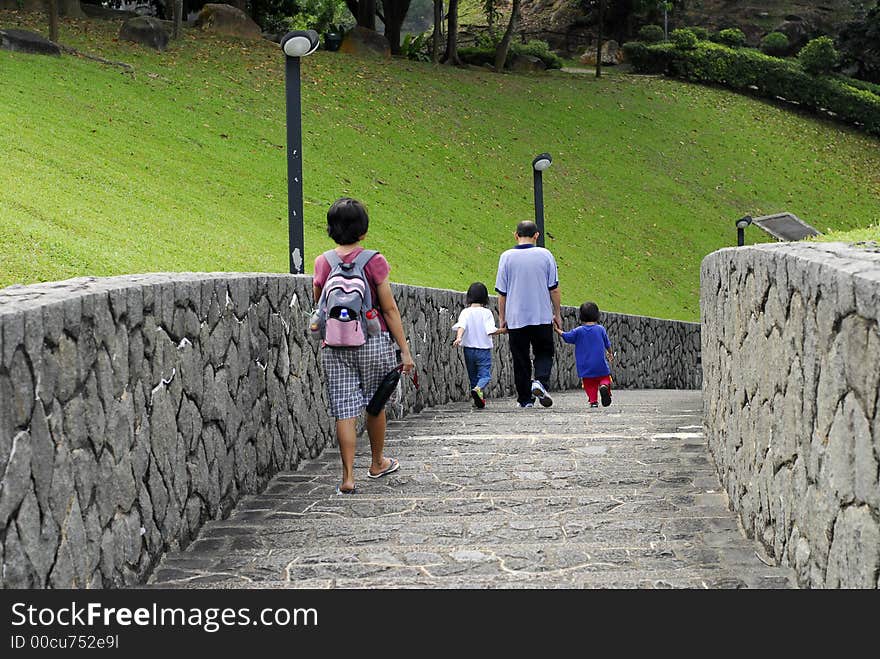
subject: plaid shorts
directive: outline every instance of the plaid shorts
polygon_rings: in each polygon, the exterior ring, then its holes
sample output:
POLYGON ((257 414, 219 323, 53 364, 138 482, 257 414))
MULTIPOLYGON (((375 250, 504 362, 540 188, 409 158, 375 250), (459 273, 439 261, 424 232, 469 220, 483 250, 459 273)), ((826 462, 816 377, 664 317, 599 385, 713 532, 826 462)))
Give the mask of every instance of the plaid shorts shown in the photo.
POLYGON ((321 359, 327 385, 332 415, 338 419, 358 417, 372 397, 385 375, 398 365, 395 356, 394 345, 388 332, 380 332, 379 334, 368 336, 365 345, 355 348, 337 348, 324 346, 321 351, 321 359))

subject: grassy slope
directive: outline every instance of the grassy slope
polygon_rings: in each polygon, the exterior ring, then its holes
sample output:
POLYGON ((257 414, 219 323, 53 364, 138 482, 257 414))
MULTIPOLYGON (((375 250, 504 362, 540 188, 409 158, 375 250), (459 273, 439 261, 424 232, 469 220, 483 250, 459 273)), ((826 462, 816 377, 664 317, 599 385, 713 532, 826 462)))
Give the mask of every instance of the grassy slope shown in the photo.
MULTIPOLYGON (((514 223, 532 214, 530 158, 549 150, 555 162, 544 177, 548 243, 559 261, 563 301, 573 305, 591 297, 607 310, 686 319, 698 318, 699 262, 705 254, 735 241, 734 219, 747 212, 754 215, 789 210, 819 229, 864 227, 880 220, 880 151, 877 140, 727 92, 656 78, 571 76, 561 73, 537 77, 492 74, 400 61, 377 65, 320 51, 303 62, 306 264, 331 245, 322 228, 327 207, 338 195, 363 198, 371 212, 370 245, 389 255, 395 281, 460 289, 477 279, 493 284, 498 253, 509 245, 514 223)), ((75 276, 166 270, 286 271, 286 180, 283 63, 276 44, 219 39, 187 31, 184 42, 163 55, 113 39, 118 28, 113 22, 63 22, 61 42, 136 65, 136 76, 83 59, 35 57, 0 51, 0 286, 75 276)), ((1 25, 33 19, 23 14, 0 13, 1 25)))

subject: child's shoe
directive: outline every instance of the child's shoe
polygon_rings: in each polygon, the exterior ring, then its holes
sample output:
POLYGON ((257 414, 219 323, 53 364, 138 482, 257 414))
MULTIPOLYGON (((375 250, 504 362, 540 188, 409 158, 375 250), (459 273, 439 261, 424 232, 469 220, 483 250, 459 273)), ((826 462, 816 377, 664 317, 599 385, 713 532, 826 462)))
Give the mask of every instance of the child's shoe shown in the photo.
POLYGON ((606 385, 601 385, 599 388, 599 392, 603 406, 606 407, 610 405, 612 399, 610 387, 606 385))
POLYGON ((485 397, 480 387, 474 387, 471 391, 471 395, 474 401, 475 408, 481 409, 485 407, 485 397))

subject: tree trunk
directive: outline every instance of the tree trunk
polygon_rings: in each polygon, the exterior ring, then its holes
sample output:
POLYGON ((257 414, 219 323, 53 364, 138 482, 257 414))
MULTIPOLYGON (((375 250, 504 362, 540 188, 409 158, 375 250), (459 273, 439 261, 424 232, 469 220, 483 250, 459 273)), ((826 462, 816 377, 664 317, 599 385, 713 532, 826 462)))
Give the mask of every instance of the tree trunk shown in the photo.
POLYGON ((502 39, 496 48, 495 59, 495 70, 499 73, 503 71, 510 45, 512 37, 518 17, 520 5, 520 0, 513 0, 513 2, 510 19, 502 39))
POLYGON ((597 43, 596 70, 596 77, 601 78, 602 54, 603 28, 604 8, 604 0, 599 0, 599 7, 597 43))
POLYGON ((406 17, 410 4, 410 0, 383 0, 385 28, 385 37, 389 42, 392 55, 399 55, 401 51, 400 45, 402 25, 406 17))
POLYGON ((375 31, 376 29, 376 0, 345 0, 346 5, 356 20, 356 25, 375 31))
POLYGON ((53 42, 57 43, 59 38, 58 31, 59 16, 58 5, 58 0, 47 0, 47 8, 49 16, 49 40, 53 42))
POLYGON ((434 0, 434 29, 432 43, 432 61, 434 64, 438 64, 440 55, 439 53, 440 47, 442 23, 442 18, 443 0, 434 0))
POLYGON ((461 62, 458 56, 457 49, 458 13, 459 0, 449 0, 448 24, 447 35, 447 45, 445 57, 445 63, 452 65, 460 65, 461 62))
POLYGON ((175 40, 180 38, 181 35, 183 15, 183 0, 174 0, 173 9, 173 16, 172 33, 171 38, 175 40))

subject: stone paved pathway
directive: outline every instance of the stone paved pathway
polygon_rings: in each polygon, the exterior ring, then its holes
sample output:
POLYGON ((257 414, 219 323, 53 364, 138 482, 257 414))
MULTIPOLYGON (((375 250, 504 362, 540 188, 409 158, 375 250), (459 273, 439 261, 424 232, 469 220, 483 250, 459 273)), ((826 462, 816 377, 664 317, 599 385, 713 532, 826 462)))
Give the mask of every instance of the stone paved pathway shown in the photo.
POLYGON ((700 392, 656 391, 619 391, 609 409, 587 410, 582 392, 555 393, 556 404, 550 409, 518 410, 511 400, 493 401, 481 412, 464 403, 430 409, 389 425, 388 454, 401 459, 400 472, 374 482, 365 478, 369 455, 365 437, 359 448, 357 461, 358 495, 335 496, 340 457, 334 448, 297 471, 278 474, 262 494, 244 497, 228 520, 208 522, 187 550, 167 554, 149 581, 155 587, 459 588, 684 587, 694 588, 791 587, 796 583, 790 570, 768 565, 756 553, 757 545, 744 537, 719 485, 700 428, 700 392))

